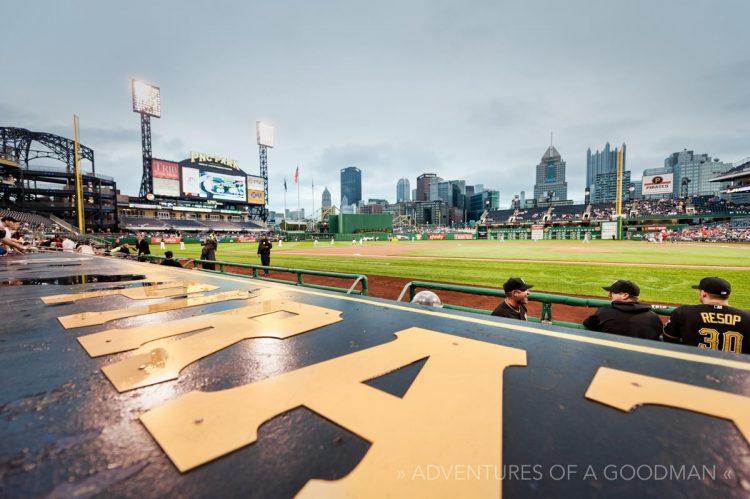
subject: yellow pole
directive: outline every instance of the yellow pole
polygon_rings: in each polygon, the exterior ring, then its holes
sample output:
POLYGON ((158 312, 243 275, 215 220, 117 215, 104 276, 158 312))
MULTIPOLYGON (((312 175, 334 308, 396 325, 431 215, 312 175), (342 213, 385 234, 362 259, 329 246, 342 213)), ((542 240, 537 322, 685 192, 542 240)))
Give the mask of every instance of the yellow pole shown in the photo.
POLYGON ((617 155, 617 168, 616 191, 616 210, 618 235, 616 239, 621 240, 622 238, 622 179, 623 175, 624 145, 619 148, 617 155))
POLYGON ((79 160, 79 126, 78 115, 73 115, 74 137, 74 158, 75 170, 76 192, 76 207, 79 232, 83 235, 85 235, 85 224, 84 211, 83 188, 79 160))

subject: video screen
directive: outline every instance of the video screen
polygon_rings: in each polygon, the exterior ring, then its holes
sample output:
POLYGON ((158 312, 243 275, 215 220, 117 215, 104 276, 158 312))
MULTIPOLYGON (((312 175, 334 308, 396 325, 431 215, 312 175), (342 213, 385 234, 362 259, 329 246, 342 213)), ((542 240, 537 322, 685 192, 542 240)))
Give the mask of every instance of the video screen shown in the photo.
POLYGON ((184 195, 209 199, 214 199, 247 203, 246 184, 246 179, 244 175, 233 175, 188 167, 182 167, 182 186, 184 195))

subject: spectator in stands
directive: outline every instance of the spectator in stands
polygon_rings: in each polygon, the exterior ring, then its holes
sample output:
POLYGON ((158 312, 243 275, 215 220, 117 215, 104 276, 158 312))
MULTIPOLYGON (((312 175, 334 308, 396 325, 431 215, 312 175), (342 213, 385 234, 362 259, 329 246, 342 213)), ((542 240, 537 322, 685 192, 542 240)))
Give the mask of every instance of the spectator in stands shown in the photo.
POLYGON ((111 253, 114 256, 120 256, 124 257, 125 256, 130 255, 130 249, 129 245, 126 243, 119 246, 115 246, 117 247, 112 248, 111 253))
POLYGON ((146 239, 143 233, 138 233, 136 247, 139 261, 146 261, 147 259, 145 255, 150 255, 150 248, 149 243, 146 239))
POLYGON ((168 266, 177 267, 182 268, 182 265, 177 261, 173 258, 173 252, 171 251, 166 251, 164 260, 161 263, 161 265, 168 266))
POLYGON ((676 308, 672 314, 670 320, 664 328, 663 337, 665 341, 695 346, 704 349, 750 354, 750 314, 746 311, 729 306, 729 297, 731 293, 731 283, 719 277, 706 277, 692 287, 699 290, 700 305, 687 305, 676 308))
POLYGON ((524 282, 523 278, 517 277, 511 277, 503 284, 503 288, 506 295, 505 299, 495 308, 491 315, 501 317, 523 320, 527 320, 527 310, 525 305, 528 303, 529 290, 534 286, 524 282))
POLYGON ((78 243, 75 248, 76 253, 83 254, 94 255, 95 253, 94 249, 91 245, 82 243, 78 243))
POLYGON ((74 252, 76 248, 76 243, 72 240, 67 237, 63 237, 62 240, 61 246, 63 251, 66 252, 74 252))
POLYGON ((0 244, 6 247, 6 249, 13 249, 21 253, 25 253, 26 250, 19 240, 14 238, 13 236, 20 226, 20 222, 11 216, 5 216, 1 218, 2 227, 0 227, 0 244))
MULTIPOLYGON (((201 260, 215 261, 216 259, 217 241, 211 232, 201 243, 203 247, 201 253, 201 260)), ((211 270, 215 270, 215 264, 211 263, 202 263, 203 269, 211 270)))
POLYGON ((608 292, 612 304, 599 308, 595 313, 584 320, 583 324, 586 329, 618 335, 655 340, 660 338, 662 330, 662 323, 658 316, 651 310, 651 305, 639 302, 640 288, 634 283, 627 280, 617 280, 611 285, 602 288, 608 292))
MULTIPOLYGON (((260 255, 261 260, 261 264, 265 267, 270 266, 270 255, 272 244, 268 239, 266 235, 262 235, 262 236, 258 246, 257 254, 260 255)), ((269 275, 269 271, 266 269, 264 269, 264 273, 267 277, 269 275)))

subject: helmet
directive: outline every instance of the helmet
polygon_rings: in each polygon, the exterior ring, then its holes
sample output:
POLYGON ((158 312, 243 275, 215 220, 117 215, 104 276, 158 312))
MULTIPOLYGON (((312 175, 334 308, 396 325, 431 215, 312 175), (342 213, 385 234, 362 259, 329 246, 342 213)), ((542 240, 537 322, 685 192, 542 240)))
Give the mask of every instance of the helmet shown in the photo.
POLYGON ((429 306, 440 308, 444 307, 443 306, 442 302, 436 293, 430 291, 424 290, 426 291, 421 291, 415 295, 411 302, 412 303, 429 306))

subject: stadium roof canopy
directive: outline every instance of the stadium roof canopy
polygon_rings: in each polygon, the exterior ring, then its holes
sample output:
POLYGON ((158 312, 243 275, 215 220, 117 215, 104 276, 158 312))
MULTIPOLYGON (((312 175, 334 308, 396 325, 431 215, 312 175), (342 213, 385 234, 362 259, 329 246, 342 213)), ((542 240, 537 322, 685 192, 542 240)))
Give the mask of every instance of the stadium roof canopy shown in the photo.
POLYGON ((718 182, 731 180, 735 180, 746 179, 750 180, 750 157, 744 159, 740 161, 738 166, 736 166, 729 170, 710 180, 710 182, 718 182))

